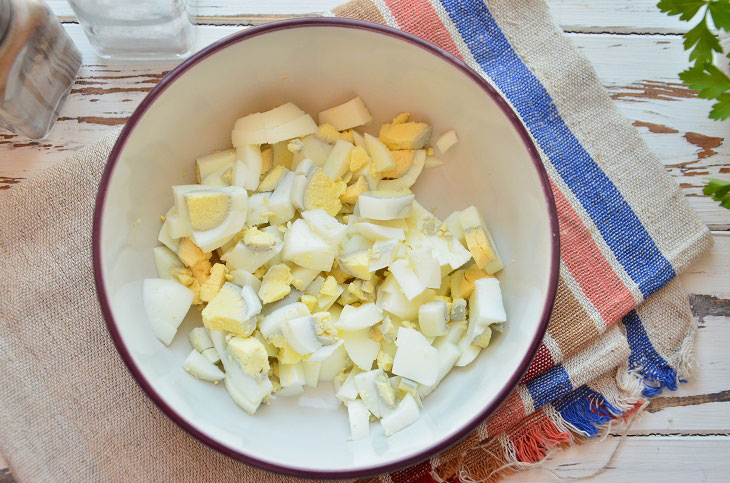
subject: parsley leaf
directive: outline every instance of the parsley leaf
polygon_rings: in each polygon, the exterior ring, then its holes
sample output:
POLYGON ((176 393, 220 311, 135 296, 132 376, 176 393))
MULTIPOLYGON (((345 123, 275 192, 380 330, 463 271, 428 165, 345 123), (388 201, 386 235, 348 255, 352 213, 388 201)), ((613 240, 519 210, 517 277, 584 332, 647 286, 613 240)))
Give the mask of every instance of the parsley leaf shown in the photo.
POLYGON ((684 46, 685 50, 691 50, 689 57, 690 61, 694 61, 696 65, 708 62, 712 62, 713 58, 713 51, 723 52, 719 42, 718 36, 710 31, 705 17, 704 19, 684 35, 684 46))
POLYGON ((699 97, 707 99, 715 99, 730 89, 730 78, 715 66, 709 63, 695 66, 679 74, 680 79, 688 86, 692 89, 699 92, 699 97))
POLYGON ((730 117, 730 93, 727 92, 717 97, 717 101, 712 107, 710 114, 710 118, 717 120, 724 120, 730 117))
POLYGON ((671 16, 676 15, 680 15, 680 20, 688 21, 697 13, 699 9, 707 4, 707 1, 703 0, 661 0, 656 6, 663 12, 671 16))
POLYGON ((725 30, 726 31, 730 31, 730 10, 728 2, 714 2, 709 4, 708 9, 716 28, 725 30))
POLYGON ((703 193, 708 196, 711 196, 713 200, 719 202, 722 207, 730 208, 730 181, 725 181, 723 180, 710 178, 708 179, 704 188, 703 189, 703 193))

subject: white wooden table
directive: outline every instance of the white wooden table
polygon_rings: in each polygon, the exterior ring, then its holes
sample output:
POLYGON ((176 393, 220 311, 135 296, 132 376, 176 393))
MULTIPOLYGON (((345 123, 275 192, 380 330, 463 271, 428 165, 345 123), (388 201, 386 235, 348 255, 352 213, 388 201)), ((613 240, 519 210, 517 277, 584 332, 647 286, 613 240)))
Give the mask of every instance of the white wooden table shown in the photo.
MULTIPOLYGON (((693 312, 699 323, 697 376, 675 393, 666 393, 655 399, 630 430, 626 443, 609 469, 596 478, 601 481, 727 481, 730 477, 730 253, 730 210, 722 209, 701 194, 702 179, 708 176, 730 177, 730 148, 724 141, 730 133, 730 122, 718 123, 707 118, 710 105, 680 84, 676 74, 687 66, 687 56, 680 44, 687 24, 661 14, 655 7, 656 0, 548 0, 556 20, 593 64, 619 109, 630 119, 681 186, 693 207, 714 232, 715 246, 711 253, 680 277, 690 293, 693 312)), ((175 63, 171 62, 108 62, 95 56, 65 0, 49 1, 83 54, 84 65, 50 137, 37 144, 0 129, 0 189, 12 189, 32 174, 47 167, 123 123, 144 96, 175 63)), ((297 1, 293 0, 199 0, 198 47, 202 46, 245 27, 295 15, 317 15, 339 4, 340 0, 297 1)), ((550 457, 545 466, 565 477, 587 476, 604 465, 618 441, 619 432, 614 430, 606 440, 573 448, 550 457)), ((510 477, 514 481, 554 479, 548 472, 535 470, 510 477)), ((14 481, 0 454, 0 483, 14 481)))

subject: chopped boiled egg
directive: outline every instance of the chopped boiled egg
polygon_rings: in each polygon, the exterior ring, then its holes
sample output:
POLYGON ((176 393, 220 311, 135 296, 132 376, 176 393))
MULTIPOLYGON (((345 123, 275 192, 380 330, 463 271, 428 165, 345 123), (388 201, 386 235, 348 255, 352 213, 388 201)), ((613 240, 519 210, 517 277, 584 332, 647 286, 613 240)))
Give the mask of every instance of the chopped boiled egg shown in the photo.
POLYGON ((226 282, 218 293, 207 305, 202 312, 202 319, 205 327, 211 330, 223 330, 237 335, 246 336, 250 335, 256 328, 256 321, 251 319, 250 313, 250 309, 243 296, 240 288, 232 283, 226 282))
POLYGON ((205 358, 202 354, 195 350, 192 350, 183 363, 182 366, 185 370, 197 378, 206 381, 213 382, 217 382, 225 378, 225 373, 219 369, 216 365, 205 358))
POLYGON ((411 193, 387 192, 375 191, 360 195, 357 202, 356 211, 361 217, 368 218, 375 220, 392 220, 407 217, 410 213, 411 207, 415 196, 411 193))
POLYGON ((434 384, 438 378, 438 351, 431 345, 423 334, 416 330, 403 327, 399 331, 395 343, 397 347, 392 370, 394 374, 410 379, 427 386, 434 384))
POLYGON ((498 253, 493 239, 478 211, 473 205, 463 210, 459 215, 459 219, 464 235, 467 247, 471 253, 478 267, 485 270, 491 274, 495 273, 503 268, 502 260, 498 253))
POLYGON ((154 333, 165 345, 169 345, 193 302, 194 293, 184 286, 172 280, 160 279, 146 279, 143 283, 143 302, 146 314, 154 333))
POLYGON ((326 123, 331 125, 339 131, 354 128, 370 122, 372 117, 369 111, 360 97, 358 96, 349 101, 342 104, 320 112, 318 116, 320 124, 326 123))
POLYGON ((263 278, 258 293, 261 300, 264 304, 268 304, 284 298, 291 290, 292 275, 289 266, 283 263, 280 263, 269 268, 263 278))
MULTIPOLYGON (((174 205, 165 215, 153 256, 159 277, 143 283, 143 303, 154 334, 169 345, 191 305, 199 305, 203 324, 187 334, 193 348, 182 367, 198 380, 222 382, 234 402, 252 416, 261 403, 298 395, 322 382, 333 383, 336 397, 347 406, 353 440, 368 437, 370 419, 380 419, 387 437, 415 422, 425 399, 454 367, 470 364, 491 341, 493 325, 506 322, 500 286, 494 275, 503 266, 487 226, 474 206, 448 216, 443 222, 420 204, 411 190, 425 168, 444 164, 433 157, 430 125, 412 120, 406 111, 380 127, 378 137, 357 129, 373 119, 360 97, 319 113, 319 124, 292 102, 239 118, 231 131, 232 147, 196 158, 194 166, 197 183, 172 187, 174 205)), ((442 156, 458 139, 451 130, 434 143, 442 156)))
POLYGON ((267 373, 270 369, 266 347, 255 337, 237 337, 231 338, 228 342, 228 349, 236 361, 240 364, 242 369, 249 375, 254 376, 267 373))
POLYGON ((441 153, 444 154, 455 144, 459 141, 456 133, 454 130, 450 130, 439 137, 436 142, 436 145, 441 153))
POLYGON ((409 122, 385 124, 381 126, 379 138, 390 150, 419 149, 424 148, 430 139, 432 130, 431 126, 425 123, 409 121, 409 122))

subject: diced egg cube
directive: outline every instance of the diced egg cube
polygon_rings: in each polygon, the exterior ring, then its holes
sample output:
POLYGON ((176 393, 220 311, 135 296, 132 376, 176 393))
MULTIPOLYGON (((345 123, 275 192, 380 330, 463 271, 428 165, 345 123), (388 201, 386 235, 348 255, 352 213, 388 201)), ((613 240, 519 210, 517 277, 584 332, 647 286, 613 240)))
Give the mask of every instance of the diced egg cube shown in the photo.
POLYGON ((171 270, 175 268, 182 268, 183 264, 174 252, 168 248, 163 246, 153 248, 153 254, 159 278, 166 279, 172 279, 171 270))
POLYGON ((368 218, 375 220, 389 220, 407 217, 410 213, 411 207, 415 196, 411 193, 394 193, 374 191, 360 195, 356 207, 356 211, 361 217, 368 218))
POLYGON ((295 386, 303 386, 305 383, 304 372, 301 362, 296 364, 279 364, 279 379, 282 387, 295 386))
POLYGON ((398 332, 398 336, 396 342, 397 349, 392 370, 394 374, 414 380, 420 384, 431 385, 437 381, 438 377, 438 350, 432 347, 424 335, 413 329, 403 327, 398 332))
POLYGON ((269 370, 268 353, 263 343, 254 337, 232 337, 228 343, 228 349, 236 361, 240 364, 242 369, 249 375, 254 376, 267 373, 269 370))
POLYGON ((201 353, 207 349, 213 348, 213 343, 206 329, 201 327, 197 327, 192 329, 188 335, 189 340, 196 351, 201 353))
POLYGON ((149 321, 154 333, 165 345, 169 345, 193 302, 194 293, 176 281, 163 279, 145 279, 143 283, 143 304, 149 321))
POLYGON ((436 142, 436 145, 441 153, 444 154, 448 150, 455 144, 457 143, 458 139, 455 130, 450 130, 439 137, 436 142))
POLYGON ((225 378, 225 374, 217 366, 209 361, 201 354, 197 350, 192 350, 183 363, 182 367, 196 378, 207 381, 213 382, 217 382, 225 378))
POLYGON ((302 217, 312 230, 329 244, 334 247, 338 246, 345 236, 347 232, 347 226, 337 221, 338 220, 321 209, 309 210, 301 212, 302 217))
POLYGON ((392 263, 389 267, 390 272, 392 273, 406 297, 410 300, 412 300, 423 292, 426 288, 425 284, 419 279, 408 260, 400 259, 392 263))
POLYGON ((303 219, 297 219, 287 231, 285 235, 282 257, 284 261, 291 261, 303 267, 325 271, 329 271, 332 267, 336 251, 335 248, 331 247, 328 243, 315 233, 303 219))
POLYGON ((412 424, 419 418, 419 410, 417 402, 411 394, 407 394, 392 412, 380 420, 386 436, 390 436, 412 424))
POLYGON ((344 103, 320 112, 318 117, 320 124, 332 124, 338 132, 365 124, 371 121, 372 117, 369 111, 360 97, 358 96, 344 103))
POLYGON ((420 330, 426 337, 435 337, 445 335, 448 331, 448 316, 449 316, 447 304, 443 301, 434 300, 422 305, 419 307, 418 318, 420 330))
POLYGON ((439 261, 433 256, 431 248, 418 248, 410 250, 408 258, 413 269, 420 282, 427 288, 439 289, 441 285, 441 271, 439 261))
POLYGON ((368 437, 369 433, 369 418, 370 414, 367 408, 363 402, 359 400, 352 400, 347 402, 348 415, 351 433, 351 440, 354 441, 368 437))
POLYGON ((350 153, 354 147, 353 144, 340 139, 336 142, 323 167, 324 172, 329 178, 333 180, 342 178, 346 174, 349 169, 350 153))
POLYGON ((305 381, 305 385, 313 388, 317 386, 319 379, 319 375, 321 370, 322 364, 321 362, 312 362, 305 360, 301 362, 304 374, 305 381))
POLYGON ((256 327, 256 321, 251 319, 248 315, 250 311, 239 287, 232 283, 226 282, 218 293, 206 306, 202 312, 202 317, 205 327, 211 330, 224 330, 244 337, 250 335, 256 327))
POLYGON ((367 303, 357 307, 346 305, 343 309, 338 321, 336 327, 346 331, 350 331, 364 329, 372 326, 383 320, 383 315, 382 310, 373 303, 367 303))
POLYGON ((495 242, 485 224, 478 211, 475 206, 471 206, 459 213, 459 218, 464 234, 467 247, 472 254, 478 267, 485 270, 491 274, 498 272, 503 268, 503 264, 496 247, 495 242))
POLYGON ((287 341, 291 347, 299 353, 304 355, 309 354, 319 349, 322 345, 317 338, 314 324, 314 320, 312 316, 307 315, 301 317, 285 320, 282 325, 282 331, 287 341))
POLYGON ((380 344, 369 337, 369 329, 363 329, 352 331, 343 331, 344 346, 348 355, 355 365, 361 369, 366 371, 371 369, 374 362, 380 349, 380 344))
POLYGON ((467 333, 470 342, 480 336, 489 325, 506 321, 506 315, 503 303, 499 281, 495 278, 484 278, 476 281, 474 291, 469 300, 469 325, 467 333))

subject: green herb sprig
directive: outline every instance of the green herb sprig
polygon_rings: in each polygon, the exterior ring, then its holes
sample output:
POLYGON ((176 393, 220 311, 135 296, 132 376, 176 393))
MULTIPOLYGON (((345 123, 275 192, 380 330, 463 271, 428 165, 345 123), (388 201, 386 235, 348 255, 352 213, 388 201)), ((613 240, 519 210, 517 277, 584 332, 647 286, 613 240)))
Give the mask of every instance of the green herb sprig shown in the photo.
MULTIPOLYGON (((709 116, 712 120, 724 120, 730 117, 730 78, 713 64, 714 54, 725 55, 719 41, 719 36, 710 29, 710 19, 715 29, 730 32, 730 0, 660 0, 657 5, 660 10, 671 16, 679 16, 680 20, 689 21, 695 17, 699 18, 699 22, 684 35, 684 49, 690 51, 689 60, 693 63, 691 67, 679 74, 680 79, 691 89, 697 91, 700 98, 714 100, 709 116)), ((708 179, 702 192, 730 210, 730 182, 716 179, 708 179)), ((726 56, 730 59, 730 53, 726 56)))
POLYGON ((689 21, 700 13, 699 22, 684 35, 684 49, 690 51, 689 58, 693 66, 679 74, 681 80, 692 89, 698 92, 699 97, 716 101, 713 105, 709 117, 716 120, 724 120, 730 116, 730 78, 713 64, 714 53, 724 54, 717 34, 710 29, 709 21, 711 20, 715 28, 730 32, 730 0, 661 0, 657 5, 660 10, 671 16, 679 15, 680 20, 689 21))

